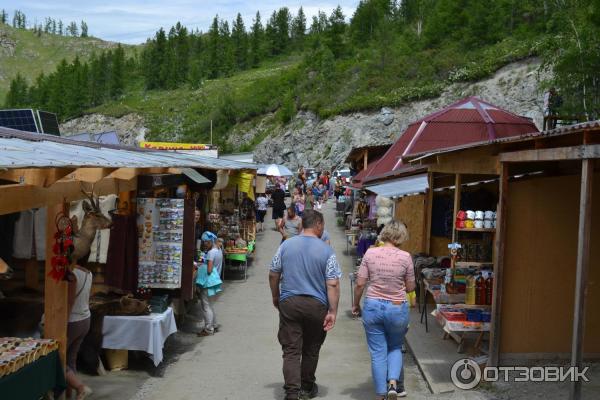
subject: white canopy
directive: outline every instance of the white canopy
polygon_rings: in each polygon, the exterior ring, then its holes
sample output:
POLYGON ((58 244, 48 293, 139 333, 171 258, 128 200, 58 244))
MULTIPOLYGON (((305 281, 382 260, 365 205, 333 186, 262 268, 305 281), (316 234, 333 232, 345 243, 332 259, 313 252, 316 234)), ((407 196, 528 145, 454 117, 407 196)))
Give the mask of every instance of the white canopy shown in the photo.
POLYGON ((424 193, 428 188, 428 179, 427 174, 420 174, 418 175, 410 176, 401 178, 375 185, 365 186, 365 189, 385 197, 397 197, 411 194, 424 193))
POLYGON ((257 174, 265 175, 270 176, 292 176, 293 174, 288 168, 282 165, 272 164, 270 164, 270 165, 262 167, 257 170, 257 174))

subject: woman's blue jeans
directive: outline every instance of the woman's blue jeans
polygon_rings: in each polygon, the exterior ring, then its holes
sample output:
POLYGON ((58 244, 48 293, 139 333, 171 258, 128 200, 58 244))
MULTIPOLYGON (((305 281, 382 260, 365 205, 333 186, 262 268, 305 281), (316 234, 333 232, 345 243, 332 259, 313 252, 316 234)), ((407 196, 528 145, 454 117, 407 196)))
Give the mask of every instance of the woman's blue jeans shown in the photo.
POLYGON ((362 317, 371 358, 373 379, 377 395, 387 395, 387 384, 389 380, 399 380, 402 368, 402 353, 401 348, 407 329, 409 321, 408 305, 406 301, 401 304, 394 304, 389 300, 366 298, 364 302, 362 317))

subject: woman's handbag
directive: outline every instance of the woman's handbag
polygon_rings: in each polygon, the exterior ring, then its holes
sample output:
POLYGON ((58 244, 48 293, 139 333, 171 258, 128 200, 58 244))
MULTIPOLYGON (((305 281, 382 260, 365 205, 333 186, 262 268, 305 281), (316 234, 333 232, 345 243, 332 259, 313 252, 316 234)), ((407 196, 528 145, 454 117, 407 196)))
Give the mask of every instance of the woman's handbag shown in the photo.
POLYGON ((213 268, 210 276, 207 271, 207 264, 202 264, 198 269, 196 284, 203 288, 208 289, 208 295, 212 296, 222 291, 222 281, 216 268, 213 268))

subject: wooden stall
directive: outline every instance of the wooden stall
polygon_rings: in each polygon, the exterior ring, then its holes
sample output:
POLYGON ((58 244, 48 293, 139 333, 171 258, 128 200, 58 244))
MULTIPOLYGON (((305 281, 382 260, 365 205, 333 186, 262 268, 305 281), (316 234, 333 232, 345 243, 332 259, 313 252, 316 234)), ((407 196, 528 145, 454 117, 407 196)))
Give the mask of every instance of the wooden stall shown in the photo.
MULTIPOLYGON (((56 229, 55 217, 59 212, 69 214, 68 203, 87 198, 83 190, 89 192, 93 186, 95 195, 101 196, 111 194, 117 195, 123 200, 127 199, 130 205, 134 203, 132 194, 138 189, 138 176, 153 174, 182 174, 182 169, 233 170, 252 170, 253 165, 226 160, 172 152, 150 151, 134 148, 76 141, 50 135, 28 133, 0 127, 0 146, 4 148, 0 154, 0 216, 34 208, 47 207, 45 227, 46 247, 44 270, 40 271, 41 265, 36 261, 26 262, 24 277, 25 285, 35 290, 43 291, 45 319, 44 333, 46 337, 59 341, 60 357, 64 365, 65 359, 68 312, 67 307, 67 281, 55 281, 47 276, 51 269, 52 250, 56 229), (43 279, 43 288, 39 284, 39 278, 43 279)), ((186 292, 191 294, 192 283, 189 279, 185 286, 186 292)), ((96 288, 102 289, 102 281, 95 280, 96 288)), ((192 218, 193 206, 185 217, 192 218)), ((193 246, 194 240, 188 240, 188 247, 193 246)), ((3 281, 3 287, 10 285, 10 281, 3 281)), ((135 213, 135 206, 128 211, 135 213)), ((191 268, 186 273, 191 276, 191 268)))
MULTIPOLYGON (((573 366, 580 366, 583 358, 600 359, 600 317, 594 309, 600 305, 600 290, 598 284, 600 277, 600 230, 592 228, 600 223, 600 205, 593 201, 600 193, 600 167, 597 160, 600 156, 600 122, 596 121, 505 140, 488 142, 413 158, 412 162, 419 165, 427 165, 431 172, 454 174, 456 182, 464 183, 464 177, 478 173, 495 174, 498 182, 492 182, 498 189, 497 227, 494 233, 494 285, 488 365, 523 363, 528 360, 553 359, 570 359, 573 366)), ((581 394, 579 385, 574 382, 570 398, 579 399, 581 394)))

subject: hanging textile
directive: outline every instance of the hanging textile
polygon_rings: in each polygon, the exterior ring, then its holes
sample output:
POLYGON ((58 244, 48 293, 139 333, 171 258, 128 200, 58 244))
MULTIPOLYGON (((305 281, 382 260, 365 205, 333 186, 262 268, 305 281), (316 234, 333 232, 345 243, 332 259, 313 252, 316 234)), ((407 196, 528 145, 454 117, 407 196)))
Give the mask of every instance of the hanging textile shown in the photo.
POLYGON ((229 177, 229 182, 227 187, 232 189, 236 187, 236 185, 241 192, 247 193, 248 197, 253 201, 255 200, 253 186, 254 175, 249 173, 239 172, 233 172, 229 177))
POLYGON ((131 215, 122 215, 116 214, 112 216, 113 225, 110 230, 110 237, 108 246, 106 267, 105 272, 105 281, 108 286, 119 289, 126 292, 132 292, 136 290, 138 285, 138 237, 136 217, 131 215))
POLYGON ((34 257, 39 261, 45 260, 46 240, 46 208, 41 208, 22 211, 19 218, 15 224, 14 228, 13 247, 13 257, 20 259, 30 259, 34 257))

